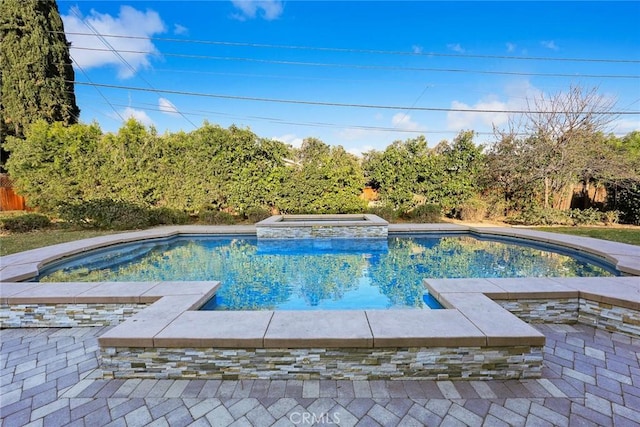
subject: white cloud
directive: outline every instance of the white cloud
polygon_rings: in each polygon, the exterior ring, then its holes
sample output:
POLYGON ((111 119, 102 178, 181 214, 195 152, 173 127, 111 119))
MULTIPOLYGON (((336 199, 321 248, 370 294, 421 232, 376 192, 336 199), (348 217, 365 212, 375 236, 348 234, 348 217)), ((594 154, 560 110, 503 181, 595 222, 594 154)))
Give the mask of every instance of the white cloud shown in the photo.
POLYGON ((640 120, 636 119, 622 119, 614 121, 611 125, 612 130, 613 128, 613 133, 619 136, 623 136, 631 132, 636 131, 640 131, 640 120))
POLYGON ((411 116, 405 113, 396 113, 392 118, 392 123, 393 127, 398 129, 411 131, 420 129, 420 125, 417 122, 411 121, 411 116))
POLYGON ((505 86, 505 94, 507 95, 508 99, 507 103, 510 108, 515 109, 523 109, 526 105, 526 101, 527 99, 531 100, 539 98, 542 94, 541 90, 535 87, 527 80, 523 80, 510 83, 505 86))
POLYGON ((174 116, 178 116, 179 115, 177 107, 171 102, 168 99, 161 97, 158 101, 159 110, 163 112, 164 113, 174 116))
POLYGON ((448 48, 453 51, 459 53, 465 53, 465 49, 458 43, 454 44, 447 44, 447 48, 448 48))
POLYGON ((88 16, 82 17, 78 8, 71 9, 68 15, 62 15, 68 41, 72 44, 70 50, 75 65, 84 69, 106 66, 115 66, 118 71, 118 76, 123 79, 130 78, 140 69, 148 68, 150 64, 150 57, 160 54, 152 41, 146 38, 166 31, 164 23, 157 12, 150 10, 143 12, 129 6, 121 6, 119 15, 115 17, 92 10, 88 16), (71 34, 72 33, 95 33, 100 34, 139 37, 143 38, 118 38, 108 37, 104 38, 110 46, 104 43, 102 39, 95 36, 71 34), (131 67, 127 66, 112 50, 118 51, 131 67), (138 51, 151 52, 147 54, 128 53, 122 51, 138 51), (78 48, 101 49, 99 50, 86 50, 78 48))
POLYGON ((250 19, 255 19, 256 17, 260 17, 268 21, 274 20, 280 17, 283 12, 283 2, 280 0, 231 0, 232 3, 239 12, 232 15, 233 18, 242 21, 250 19))
POLYGON ((559 50, 559 48, 552 39, 548 41, 541 41, 541 45, 546 48, 548 49, 555 50, 559 50))
POLYGON ((366 145, 362 146, 354 147, 346 149, 347 152, 358 157, 362 157, 362 154, 366 152, 370 151, 374 149, 374 147, 370 145, 366 145))
POLYGON ((507 52, 512 53, 510 52, 514 52, 517 46, 517 45, 513 43, 507 42, 506 45, 507 52))
POLYGON ((272 139, 283 142, 283 143, 288 144, 296 148, 300 148, 303 142, 303 138, 298 137, 294 134, 287 134, 280 136, 272 137, 272 139))
POLYGON ((340 139, 348 141, 355 141, 370 138, 381 133, 383 131, 372 129, 357 128, 350 127, 341 130, 337 133, 340 139))
POLYGON ((188 28, 182 25, 178 24, 174 24, 174 26, 173 33, 176 35, 184 35, 188 34, 189 31, 188 28))
POLYGON ((472 106, 458 101, 453 101, 450 108, 457 109, 470 110, 469 112, 451 111, 447 113, 447 127, 451 130, 475 129, 479 125, 490 126, 499 126, 507 122, 508 118, 508 113, 489 112, 480 112, 486 110, 495 110, 499 111, 508 109, 508 104, 495 99, 487 98, 476 103, 472 106))
POLYGON ((471 111, 457 112, 451 111, 447 113, 447 129, 457 131, 467 129, 472 129, 478 131, 491 131, 493 126, 499 127, 507 123, 509 119, 509 113, 497 112, 481 112, 485 110, 496 111, 504 111, 525 110, 527 107, 527 100, 540 99, 542 92, 531 84, 528 80, 523 80, 510 83, 504 87, 504 92, 506 96, 506 100, 500 100, 498 96, 494 94, 488 96, 481 99, 472 105, 455 100, 451 104, 451 108, 456 109, 470 110, 471 111))
POLYGON ((134 109, 130 107, 128 107, 123 110, 119 112, 120 116, 125 120, 132 118, 143 124, 147 126, 153 126, 154 124, 153 120, 143 111, 134 109))
POLYGON ((416 54, 422 54, 423 52, 423 47, 419 45, 413 45, 412 48, 412 52, 416 54))

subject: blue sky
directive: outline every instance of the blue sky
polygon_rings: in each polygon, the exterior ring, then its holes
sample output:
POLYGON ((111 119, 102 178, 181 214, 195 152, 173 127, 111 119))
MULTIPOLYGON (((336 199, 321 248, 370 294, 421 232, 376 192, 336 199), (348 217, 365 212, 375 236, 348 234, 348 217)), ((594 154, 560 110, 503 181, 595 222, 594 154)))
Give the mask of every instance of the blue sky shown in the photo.
MULTIPOLYGON (((206 121, 226 127, 232 124, 252 129, 258 135, 297 145, 306 137, 316 137, 331 145, 341 145, 354 154, 382 148, 394 141, 424 134, 431 146, 444 139, 451 140, 460 130, 471 129, 480 133, 476 142, 490 142, 492 126, 505 127, 510 114, 477 110, 507 111, 525 108, 527 99, 567 91, 571 85, 597 89, 601 95, 616 102, 615 111, 640 111, 640 31, 637 26, 640 2, 535 2, 323 1, 58 1, 76 71, 76 94, 83 122, 97 121, 106 132, 119 129, 123 118, 134 117, 162 132, 194 129, 206 121), (336 104, 343 106, 280 102, 275 100, 336 104), (467 112, 429 110, 435 108, 472 110, 467 112), (565 61, 575 58, 606 61, 565 61), (380 106, 388 108, 366 108, 353 105, 380 106)), ((620 115, 608 130, 620 134, 640 129, 640 115, 620 115)))

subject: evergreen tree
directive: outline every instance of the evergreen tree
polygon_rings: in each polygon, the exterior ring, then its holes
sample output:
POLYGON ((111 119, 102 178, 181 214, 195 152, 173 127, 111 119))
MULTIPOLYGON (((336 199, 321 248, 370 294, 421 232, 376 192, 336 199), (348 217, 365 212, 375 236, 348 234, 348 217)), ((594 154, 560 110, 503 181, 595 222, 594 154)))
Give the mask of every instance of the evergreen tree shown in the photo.
MULTIPOLYGON (((69 44, 66 39, 62 21, 55 0, 0 0, 0 83, 1 87, 0 110, 0 140, 2 149, 7 136, 24 138, 25 129, 39 118, 50 122, 61 122, 67 125, 78 122, 79 109, 76 104, 74 89, 74 73, 69 52, 69 44)), ((7 159, 3 151, 2 163, 7 159)))

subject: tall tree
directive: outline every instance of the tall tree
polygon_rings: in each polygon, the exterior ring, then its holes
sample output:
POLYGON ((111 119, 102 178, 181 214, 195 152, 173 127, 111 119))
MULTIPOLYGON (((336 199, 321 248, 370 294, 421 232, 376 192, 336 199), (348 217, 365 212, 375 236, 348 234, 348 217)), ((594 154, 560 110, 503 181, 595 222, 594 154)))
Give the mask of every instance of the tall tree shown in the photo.
MULTIPOLYGON (((507 131, 496 130, 498 138, 497 146, 492 147, 490 158, 504 162, 505 175, 501 178, 512 178, 512 174, 517 171, 523 175, 517 181, 529 187, 540 187, 542 194, 542 203, 545 208, 556 207, 569 186, 579 181, 586 181, 585 188, 588 192, 588 183, 592 178, 605 176, 610 173, 617 173, 616 159, 612 158, 613 150, 603 150, 603 134, 616 117, 611 114, 614 104, 613 100, 599 94, 596 89, 585 90, 573 85, 568 91, 549 96, 542 94, 528 101, 527 111, 522 117, 513 119, 507 131), (526 165, 524 169, 512 166, 514 162, 526 165)), ((496 177, 499 183, 504 180, 496 177)))
MULTIPOLYGON (((0 110, 0 140, 3 146, 7 136, 22 138, 29 125, 39 119, 43 119, 49 122, 61 122, 66 125, 77 123, 79 112, 74 93, 74 73, 69 52, 69 44, 66 39, 62 21, 55 0, 1 0, 0 5, 0 81, 1 87, 0 110)), ((7 158, 3 154, 3 161, 7 158)))
POLYGON ((292 167, 291 176, 283 183, 278 206, 283 213, 352 213, 361 212, 364 208, 364 202, 359 196, 364 185, 363 172, 357 158, 346 152, 342 146, 330 146, 315 138, 306 138, 300 148, 294 152, 295 163, 292 167))

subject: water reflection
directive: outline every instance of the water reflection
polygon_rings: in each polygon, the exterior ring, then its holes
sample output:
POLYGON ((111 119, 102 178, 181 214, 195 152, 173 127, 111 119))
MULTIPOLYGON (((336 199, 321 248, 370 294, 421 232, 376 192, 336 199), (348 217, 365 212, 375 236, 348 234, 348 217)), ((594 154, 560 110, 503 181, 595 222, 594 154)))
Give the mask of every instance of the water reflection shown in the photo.
POLYGON ((480 240, 467 235, 448 237, 400 237, 356 240, 332 239, 273 240, 257 242, 256 238, 184 238, 124 246, 94 253, 72 260, 41 276, 39 281, 175 281, 220 280, 223 284, 215 298, 208 305, 210 309, 245 310, 274 309, 328 309, 418 307, 426 306, 422 278, 586 276, 612 275, 611 271, 580 258, 574 258, 563 254, 498 241, 480 240))

